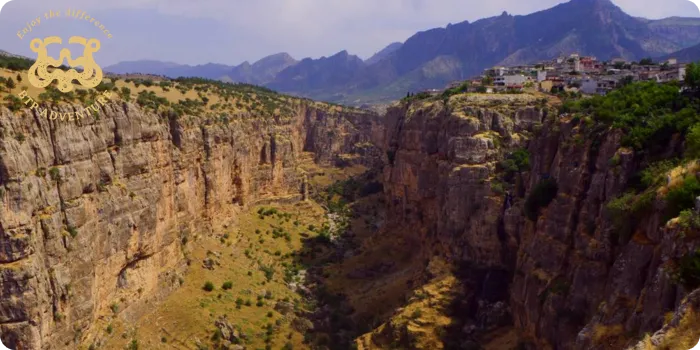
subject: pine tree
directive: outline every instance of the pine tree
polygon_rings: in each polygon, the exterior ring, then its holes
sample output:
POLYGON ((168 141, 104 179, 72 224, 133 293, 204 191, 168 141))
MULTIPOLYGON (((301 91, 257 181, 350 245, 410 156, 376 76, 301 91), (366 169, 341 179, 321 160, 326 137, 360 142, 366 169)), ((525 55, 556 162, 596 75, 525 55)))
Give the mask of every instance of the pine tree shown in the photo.
POLYGON ((16 85, 13 79, 12 78, 8 78, 6 82, 6 85, 8 89, 8 91, 10 91, 16 87, 16 85))
POLYGON ((16 77, 17 81, 18 82, 22 82, 22 78, 20 73, 18 73, 16 77))

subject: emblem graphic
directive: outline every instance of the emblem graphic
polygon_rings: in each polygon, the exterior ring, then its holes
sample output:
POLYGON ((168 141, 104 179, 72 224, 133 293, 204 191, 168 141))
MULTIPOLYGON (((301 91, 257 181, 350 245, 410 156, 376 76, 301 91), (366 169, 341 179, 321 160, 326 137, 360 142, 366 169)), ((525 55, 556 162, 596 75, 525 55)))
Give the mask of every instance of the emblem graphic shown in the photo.
POLYGON ((57 81, 59 90, 64 93, 72 91, 74 81, 87 88, 93 88, 102 82, 103 77, 103 73, 101 69, 94 60, 93 53, 99 51, 100 47, 100 41, 94 38, 88 39, 78 36, 74 36, 69 39, 69 44, 80 44, 84 46, 83 56, 79 57, 74 60, 71 56, 71 51, 67 48, 63 48, 60 52, 60 58, 56 59, 48 55, 47 46, 51 44, 62 44, 62 38, 55 36, 42 39, 38 38, 33 39, 30 44, 31 50, 37 53, 37 60, 30 68, 28 74, 28 79, 31 85, 38 88, 44 88, 54 81, 57 81), (64 71, 59 68, 66 58, 71 69, 64 71), (83 68, 82 72, 78 72, 75 68, 79 66, 83 68), (49 67, 54 68, 49 73, 49 67))

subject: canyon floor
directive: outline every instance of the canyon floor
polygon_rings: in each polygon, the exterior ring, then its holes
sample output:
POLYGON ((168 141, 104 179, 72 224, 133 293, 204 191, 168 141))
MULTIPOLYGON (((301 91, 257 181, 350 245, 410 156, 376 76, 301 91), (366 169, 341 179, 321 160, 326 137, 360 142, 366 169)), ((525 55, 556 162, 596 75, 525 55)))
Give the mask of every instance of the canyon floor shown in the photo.
MULTIPOLYGON (((249 207, 232 223, 223 225, 211 235, 193 235, 193 243, 185 254, 189 267, 186 274, 179 281, 181 287, 134 324, 113 315, 103 315, 98 327, 104 330, 103 349, 306 349, 325 345, 332 349, 358 349, 403 348, 395 341, 404 337, 393 335, 393 330, 404 329, 412 340, 411 349, 442 349, 449 338, 453 323, 452 308, 463 293, 464 287, 446 264, 438 259, 431 261, 426 272, 425 262, 415 256, 410 248, 413 243, 387 235, 383 227, 383 200, 374 171, 361 166, 347 168, 319 167, 308 161, 302 167, 309 176, 310 198, 303 200, 298 197, 266 198, 249 207), (348 220, 347 228, 336 236, 332 227, 341 224, 344 219, 348 220), (331 208, 339 204, 345 208, 344 217, 331 208)), ((511 328, 502 328, 484 337, 484 349, 515 349, 518 343, 517 333, 511 328)), ((114 311, 118 311, 119 305, 113 304, 114 311)))

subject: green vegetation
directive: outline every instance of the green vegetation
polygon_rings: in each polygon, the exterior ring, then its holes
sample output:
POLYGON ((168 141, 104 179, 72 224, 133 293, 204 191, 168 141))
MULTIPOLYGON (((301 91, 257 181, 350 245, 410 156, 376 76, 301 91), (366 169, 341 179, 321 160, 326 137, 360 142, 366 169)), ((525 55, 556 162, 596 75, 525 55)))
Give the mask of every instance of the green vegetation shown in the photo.
POLYGON ((693 209, 687 209, 682 211, 679 215, 679 224, 682 228, 687 229, 696 230, 700 230, 700 216, 693 209))
POLYGON ((131 100, 131 90, 127 87, 122 87, 119 94, 120 98, 128 102, 131 100))
POLYGON ((25 141, 25 137, 23 133, 21 132, 16 132, 14 137, 18 142, 23 143, 25 141))
POLYGON ((685 177, 680 185, 672 188, 665 197, 668 203, 667 210, 667 219, 669 219, 677 216, 685 209, 693 208, 695 204, 695 200, 700 194, 700 182, 696 176, 693 174, 685 177))
POLYGON ((682 257, 678 265, 677 274, 675 277, 676 281, 684 286, 689 291, 695 290, 696 288, 700 287, 700 251, 694 251, 696 252, 689 253, 682 257))
POLYGON ((229 290, 233 287, 233 283, 231 281, 227 281, 223 283, 222 288, 224 290, 229 290))
POLYGON ((58 168, 54 167, 52 167, 49 171, 50 178, 55 181, 60 181, 61 179, 60 172, 58 168))
POLYGON ((215 289, 214 284, 210 281, 206 281, 203 287, 203 290, 210 292, 214 290, 215 289))
POLYGON ((647 213, 656 197, 655 191, 651 190, 639 195, 633 192, 629 192, 617 198, 610 201, 606 206, 606 213, 613 225, 613 240, 618 244, 624 244, 630 239, 635 223, 642 218, 647 213))
POLYGON ((460 86, 445 90, 442 94, 441 96, 443 100, 447 100, 451 96, 459 94, 468 92, 470 86, 470 82, 465 82, 460 85, 460 86))
POLYGON ((5 83, 7 88, 8 88, 8 92, 9 92, 16 87, 16 84, 12 78, 8 78, 5 83))
POLYGON ((34 63, 34 61, 29 59, 18 57, 12 57, 8 56, 0 55, 0 68, 5 68, 10 70, 17 71, 28 70, 34 63))
POLYGON ((556 180, 552 178, 548 178, 541 181, 536 185, 526 199, 524 209, 526 216, 532 221, 536 221, 539 215, 541 209, 546 208, 556 196, 558 191, 558 186, 556 180))
POLYGON ((73 239, 74 238, 78 235, 78 233, 76 228, 72 226, 68 226, 67 229, 67 231, 73 239))
POLYGON ((646 168, 641 172, 641 182, 644 188, 657 188, 661 185, 666 181, 666 174, 680 163, 675 159, 668 159, 653 163, 646 168))
POLYGON ((406 97, 401 100, 402 102, 409 103, 420 100, 424 100, 433 96, 429 93, 425 92, 419 92, 421 93, 413 94, 409 93, 406 97))
POLYGON ((686 156, 691 159, 696 158, 694 159, 700 158, 700 122, 692 127, 690 129, 686 138, 686 156))
POLYGON ((674 133, 685 134, 689 129, 700 121, 698 114, 700 104, 689 96, 682 94, 678 83, 659 84, 655 82, 641 82, 627 85, 604 96, 597 96, 590 98, 566 101, 561 108, 561 112, 579 114, 591 114, 597 122, 623 130, 625 135, 622 141, 623 146, 630 147, 639 150, 651 148, 655 145, 665 145, 674 133))
POLYGON ((138 342, 137 339, 132 339, 132 341, 128 344, 127 349, 128 350, 138 350, 139 348, 138 342))
POLYGON ((19 98, 13 95, 6 95, 8 96, 4 97, 5 105, 10 111, 15 112, 20 110, 23 106, 22 100, 19 98))
POLYGON ((685 81, 686 86, 692 90, 697 93, 700 89, 700 63, 691 63, 686 66, 686 73, 684 83, 685 81))
POLYGON ((513 181, 515 175, 530 169, 530 155, 529 150, 522 148, 516 150, 507 156, 499 165, 503 173, 503 181, 510 183, 513 181))

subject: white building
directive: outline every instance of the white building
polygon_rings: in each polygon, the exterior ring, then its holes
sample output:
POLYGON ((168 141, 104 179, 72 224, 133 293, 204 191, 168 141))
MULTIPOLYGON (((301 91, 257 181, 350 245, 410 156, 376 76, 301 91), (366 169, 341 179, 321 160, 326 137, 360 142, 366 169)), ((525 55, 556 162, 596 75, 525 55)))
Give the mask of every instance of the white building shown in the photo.
POLYGON ((541 82, 546 80, 547 78, 547 71, 545 70, 540 70, 542 71, 537 71, 537 82, 541 82))
POLYGON ((598 92, 599 85, 597 80, 596 80, 588 78, 587 79, 583 79, 581 82, 580 91, 585 94, 594 94, 598 92))
POLYGON ((521 75, 505 75, 494 78, 494 86, 506 86, 504 87, 520 86, 524 85, 528 80, 527 76, 521 75))
POLYGON ((579 57, 575 57, 573 63, 573 68, 572 66, 574 72, 581 72, 581 62, 579 57))

